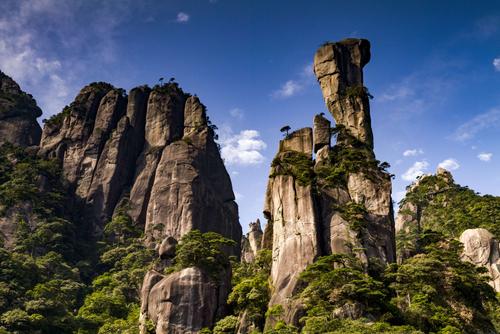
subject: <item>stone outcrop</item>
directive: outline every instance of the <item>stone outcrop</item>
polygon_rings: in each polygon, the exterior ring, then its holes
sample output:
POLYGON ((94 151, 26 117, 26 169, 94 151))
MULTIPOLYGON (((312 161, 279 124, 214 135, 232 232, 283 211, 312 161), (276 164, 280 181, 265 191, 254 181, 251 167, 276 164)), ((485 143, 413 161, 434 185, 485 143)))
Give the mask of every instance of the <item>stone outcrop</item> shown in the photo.
POLYGON ((490 277, 490 285, 494 288, 496 292, 500 292, 500 244, 488 230, 481 228, 474 229, 469 229, 464 231, 461 235, 459 240, 464 246, 462 257, 463 260, 473 263, 477 266, 484 267, 487 271, 490 277))
POLYGON ((331 141, 331 122, 327 119, 321 114, 314 116, 313 138, 314 144, 314 153, 317 154, 320 149, 324 147, 330 147, 331 141))
MULTIPOLYGON (((368 40, 362 39, 348 39, 335 43, 327 43, 320 47, 314 58, 314 72, 320 84, 325 102, 337 123, 348 129, 351 135, 373 149, 373 136, 371 126, 369 103, 369 96, 363 84, 363 67, 370 61, 370 44, 368 40)), ((338 142, 342 142, 345 138, 339 137, 338 142)))
POLYGON ((41 109, 37 106, 36 102, 31 95, 24 92, 15 81, 0 71, 0 144, 7 142, 20 146, 27 146, 38 145, 41 137, 41 130, 40 126, 36 120, 42 113, 41 109))
MULTIPOLYGON (((191 267, 166 276, 158 273, 149 273, 143 285, 143 292, 141 310, 142 314, 147 313, 147 318, 155 322, 157 334, 174 334, 197 333, 203 328, 212 326, 218 317, 222 315, 221 305, 224 305, 227 295, 227 289, 223 291, 204 273, 199 268, 191 267)), ((145 319, 143 314, 140 319, 145 319)))
MULTIPOLYGON (((315 55, 314 69, 322 90, 327 106, 337 125, 333 132, 329 120, 321 114, 314 117, 314 132, 309 128, 300 129, 290 134, 280 142, 278 152, 272 164, 265 201, 264 214, 268 221, 264 235, 264 240, 271 235, 272 262, 271 279, 273 287, 270 306, 279 304, 283 306, 282 321, 297 324, 301 315, 301 301, 293 297, 299 287, 298 275, 319 256, 340 253, 356 256, 367 269, 372 265, 385 264, 395 262, 395 245, 390 176, 375 159, 369 109, 369 95, 363 85, 362 68, 370 59, 369 43, 365 40, 347 40, 322 46, 315 55), (331 134, 336 134, 336 145, 331 147, 331 134), (314 150, 315 162, 311 155, 314 150)), ((268 319, 266 326, 271 327, 274 320, 268 319)))
POLYGON ((257 221, 249 223, 249 230, 246 236, 242 236, 241 251, 241 260, 248 263, 253 262, 256 256, 258 251, 262 249, 262 243, 263 233, 259 219, 255 220, 257 221))
MULTIPOLYGON (((82 216, 96 236, 100 236, 105 225, 119 209, 124 208, 136 225, 145 227, 146 245, 157 250, 163 264, 168 265, 175 254, 175 246, 182 236, 194 229, 204 232, 216 232, 237 242, 237 246, 226 250, 233 255, 240 255, 241 226, 238 221, 238 210, 229 176, 225 168, 215 141, 213 127, 209 124, 205 106, 194 96, 184 93, 175 82, 151 89, 144 86, 132 89, 129 94, 106 83, 93 83, 83 88, 73 103, 45 124, 38 155, 59 159, 66 179, 75 195, 75 206, 81 210, 82 216)), ((196 333, 203 327, 210 326, 222 314, 229 289, 229 275, 217 284, 203 272, 195 268, 189 268, 167 276, 151 270, 145 277, 141 296, 142 302, 141 321, 152 320, 158 333, 196 333)))

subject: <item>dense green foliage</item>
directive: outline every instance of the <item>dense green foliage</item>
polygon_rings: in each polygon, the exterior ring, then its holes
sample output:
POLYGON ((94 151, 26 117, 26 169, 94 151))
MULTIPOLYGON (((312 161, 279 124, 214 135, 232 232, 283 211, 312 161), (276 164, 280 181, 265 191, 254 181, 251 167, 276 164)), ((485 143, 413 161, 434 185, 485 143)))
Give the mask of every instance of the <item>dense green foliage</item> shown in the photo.
POLYGON ((141 285, 145 274, 154 263, 154 252, 144 246, 142 238, 142 228, 135 225, 129 216, 122 210, 105 227, 105 233, 106 241, 101 252, 100 263, 103 272, 92 281, 92 292, 86 296, 83 306, 77 312, 82 325, 77 333, 86 334, 97 333, 101 334, 112 333, 138 333, 139 303, 141 285))
POLYGON ((175 256, 173 260, 173 265, 166 268, 166 272, 169 273, 191 267, 197 267, 203 270, 216 280, 225 272, 230 268, 230 262, 227 253, 228 248, 235 245, 235 241, 225 238, 218 233, 212 232, 203 233, 198 230, 192 230, 183 236, 176 247, 175 256))
POLYGON ((479 328, 492 330, 492 324, 488 314, 493 305, 499 305, 492 288, 488 285, 482 269, 460 260, 461 245, 456 241, 444 239, 440 234, 430 232, 425 234, 423 245, 423 252, 409 259, 400 265, 392 264, 382 272, 370 275, 366 274, 359 262, 353 257, 338 254, 322 257, 308 267, 300 276, 302 281, 306 283, 304 288, 297 297, 303 301, 306 307, 306 316, 301 319, 303 326, 302 333, 368 333, 372 332, 391 333, 474 333, 479 328), (368 319, 376 319, 380 322, 364 323, 362 319, 353 322, 338 319, 334 314, 348 310, 368 319))
POLYGON ((52 160, 46 160, 38 158, 35 153, 30 153, 23 149, 7 143, 0 146, 0 214, 5 214, 6 210, 14 206, 24 203, 29 202, 33 207, 34 212, 45 217, 51 217, 61 209, 65 192, 60 177, 61 173, 56 161, 52 160))
POLYGON ((446 235, 457 238, 466 229, 482 227, 488 230, 496 236, 500 236, 500 197, 488 195, 481 196, 470 189, 459 185, 455 183, 450 175, 433 175, 421 177, 418 182, 418 186, 409 189, 406 196, 400 204, 411 203, 419 207, 421 213, 421 217, 415 217, 421 229, 429 229, 441 232, 446 235))
POLYGON ((349 134, 348 130, 340 125, 331 132, 337 135, 340 141, 329 152, 328 159, 318 166, 314 167, 313 160, 304 153, 293 151, 286 151, 277 156, 272 162, 273 172, 270 177, 278 175, 292 175, 300 185, 310 185, 322 187, 328 186, 333 187, 346 185, 349 174, 354 173, 362 172, 376 183, 391 176, 386 171, 390 166, 388 163, 375 160, 372 150, 349 134))
POLYGON ((66 219, 63 211, 64 187, 60 180, 60 170, 55 162, 41 159, 22 149, 6 144, 0 147, 0 195, 1 215, 5 214, 12 208, 17 207, 19 211, 31 218, 29 222, 21 216, 14 216, 10 219, 18 219, 14 238, 11 242, 10 249, 0 248, 0 328, 9 333, 71 333, 79 326, 74 311, 81 303, 85 289, 85 285, 81 278, 79 266, 81 258, 77 250, 79 246, 75 236, 79 228, 66 219))
POLYGON ((277 175, 290 175, 294 177, 300 185, 310 185, 313 181, 314 177, 313 164, 312 160, 305 154, 300 152, 292 151, 288 151, 277 157, 273 161, 271 166, 275 172, 269 177, 273 177, 277 175))
POLYGON ((239 263, 234 265, 233 276, 232 280, 233 288, 228 299, 228 303, 233 306, 236 313, 240 315, 245 313, 248 320, 255 324, 258 328, 262 328, 264 323, 264 316, 268 306, 271 287, 269 281, 269 277, 271 269, 271 251, 267 250, 262 250, 258 252, 254 262, 250 263, 239 263))
POLYGON ((153 252, 145 248, 142 241, 142 228, 134 225, 130 218, 123 211, 116 215, 105 227, 103 240, 98 243, 86 235, 84 225, 74 224, 77 220, 67 216, 63 210, 67 204, 65 196, 66 190, 61 180, 61 170, 56 162, 39 158, 29 151, 6 144, 0 147, 0 195, 1 215, 7 214, 12 207, 31 218, 29 222, 19 216, 14 243, 8 249, 0 248, 0 332, 15 333, 138 333, 139 292, 144 274, 153 262, 153 252), (88 252, 92 248, 98 250, 99 259, 94 258, 95 252, 88 252))

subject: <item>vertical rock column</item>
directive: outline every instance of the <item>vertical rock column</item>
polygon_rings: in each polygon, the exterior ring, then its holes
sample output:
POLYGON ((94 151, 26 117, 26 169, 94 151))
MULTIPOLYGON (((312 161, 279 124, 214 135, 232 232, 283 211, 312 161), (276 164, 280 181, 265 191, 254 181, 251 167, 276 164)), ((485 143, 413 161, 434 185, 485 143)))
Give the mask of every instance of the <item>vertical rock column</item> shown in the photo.
MULTIPOLYGON (((373 138, 370 115, 369 94, 363 83, 363 67, 370 61, 370 43, 363 39, 348 39, 335 43, 328 43, 320 47, 314 58, 314 71, 320 85, 326 105, 336 122, 338 147, 331 152, 327 164, 333 164, 346 157, 336 156, 337 152, 348 151, 365 157, 357 162, 346 171, 346 182, 338 187, 323 187, 323 195, 328 192, 334 192, 327 196, 334 199, 337 205, 349 205, 349 202, 362 206, 366 211, 364 215, 365 227, 359 231, 354 240, 352 231, 345 229, 340 233, 339 226, 344 225, 340 216, 330 212, 322 213, 322 217, 332 216, 328 228, 330 236, 330 251, 335 252, 361 246, 364 250, 363 254, 357 252, 361 260, 368 264, 371 258, 387 263, 395 261, 395 242, 391 192, 392 188, 389 174, 376 166, 375 155, 373 151, 373 138), (340 238, 334 237, 336 232, 340 238), (355 247, 347 247, 350 243, 355 247)), ((318 152, 318 160, 325 160, 325 152, 318 152)), ((331 199, 322 204, 322 211, 328 210, 326 206, 331 199)))
MULTIPOLYGON (((332 114, 337 124, 343 125, 352 136, 373 150, 373 136, 371 126, 369 102, 367 92, 363 84, 363 67, 370 61, 370 44, 368 40, 362 39, 347 39, 336 43, 328 43, 319 48, 314 57, 314 72, 319 82, 327 107, 332 114)), ((343 137, 337 139, 343 141, 343 137)))
MULTIPOLYGON (((270 302, 270 307, 279 304, 284 308, 283 318, 287 322, 295 324, 300 316, 300 308, 292 298, 297 287, 299 274, 320 255, 319 235, 317 217, 314 200, 314 192, 312 180, 302 176, 302 172, 307 172, 312 164, 312 128, 304 128, 291 133, 288 137, 280 142, 280 149, 273 162, 267 188, 264 213, 273 232, 272 243, 272 265, 271 276, 273 291, 270 302)), ((273 325, 268 322, 267 326, 273 325)))

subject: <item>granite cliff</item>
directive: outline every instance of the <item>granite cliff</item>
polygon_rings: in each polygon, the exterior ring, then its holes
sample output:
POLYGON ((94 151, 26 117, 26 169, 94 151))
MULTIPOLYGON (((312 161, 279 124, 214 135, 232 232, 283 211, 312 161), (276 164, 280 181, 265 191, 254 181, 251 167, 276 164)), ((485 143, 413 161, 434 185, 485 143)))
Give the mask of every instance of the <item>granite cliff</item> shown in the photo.
POLYGON ((370 60, 370 45, 368 41, 350 39, 335 43, 327 43, 318 50, 314 58, 314 71, 322 90, 326 105, 337 125, 332 129, 330 122, 321 114, 314 117, 314 128, 303 128, 290 133, 280 143, 278 152, 272 164, 265 202, 264 214, 268 220, 266 228, 272 232, 272 246, 273 258, 271 278, 274 289, 270 302, 271 307, 278 304, 284 306, 284 322, 297 324, 301 315, 300 300, 292 298, 297 291, 299 274, 319 257, 330 254, 351 254, 359 258, 366 268, 373 265, 395 262, 394 222, 392 208, 390 175, 375 158, 369 108, 369 93, 363 85, 363 67, 370 60), (336 144, 331 146, 331 135, 336 135, 336 144))
POLYGON ((42 115, 42 111, 37 105, 32 96, 22 91, 17 83, 4 73, 0 71, 0 144, 8 142, 18 145, 25 146, 38 145, 41 134, 41 128, 35 119, 42 115))

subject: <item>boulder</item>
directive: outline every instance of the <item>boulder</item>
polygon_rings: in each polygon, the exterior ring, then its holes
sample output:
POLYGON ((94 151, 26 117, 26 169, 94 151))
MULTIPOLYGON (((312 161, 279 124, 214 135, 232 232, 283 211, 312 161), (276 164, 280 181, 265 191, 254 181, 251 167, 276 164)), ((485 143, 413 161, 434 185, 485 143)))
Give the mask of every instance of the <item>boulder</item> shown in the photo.
POLYGON ((461 235, 459 240, 464 246, 462 257, 463 260, 485 268, 490 276, 490 280, 489 284, 494 288, 496 292, 500 292, 500 246, 499 242, 488 230, 481 228, 477 228, 473 229, 466 229, 461 235))
POLYGON ((203 272, 199 268, 191 267, 165 276, 152 287, 148 295, 142 297, 147 298, 147 318, 151 320, 155 325, 157 334, 193 334, 198 333, 203 327, 211 327, 215 322, 221 302, 217 285, 203 272))

